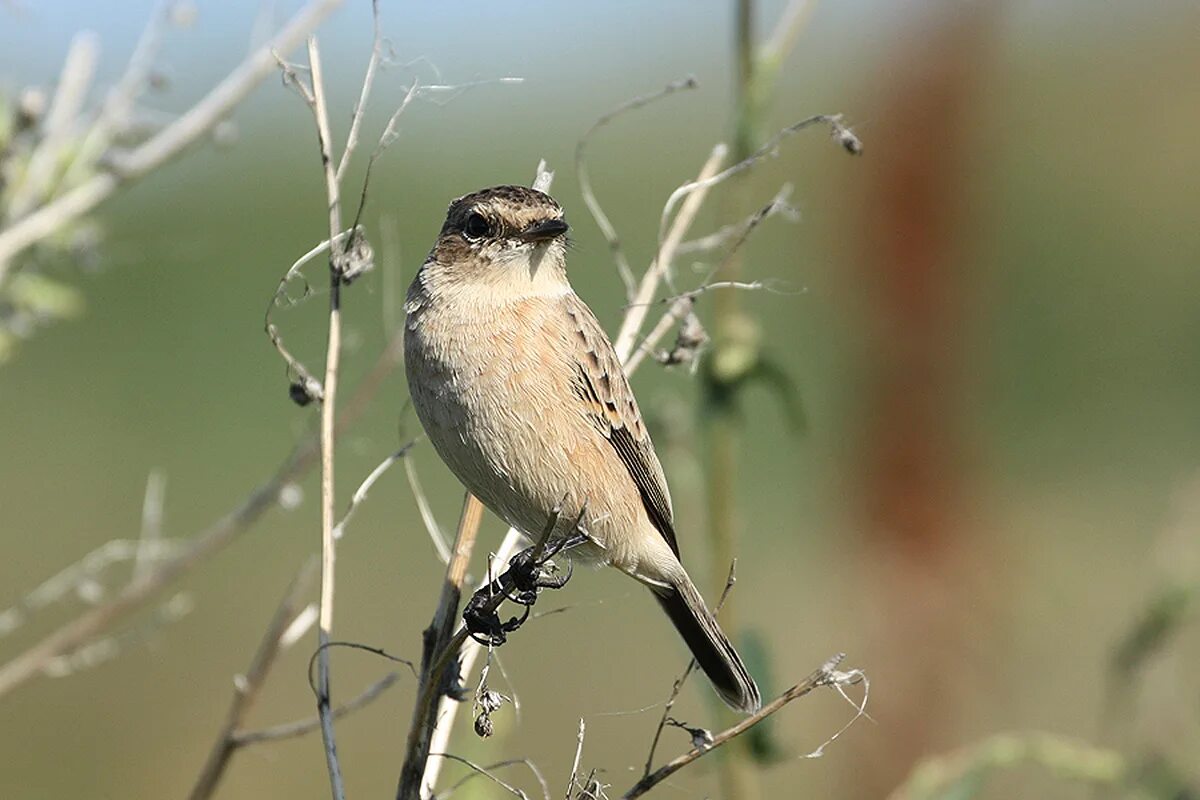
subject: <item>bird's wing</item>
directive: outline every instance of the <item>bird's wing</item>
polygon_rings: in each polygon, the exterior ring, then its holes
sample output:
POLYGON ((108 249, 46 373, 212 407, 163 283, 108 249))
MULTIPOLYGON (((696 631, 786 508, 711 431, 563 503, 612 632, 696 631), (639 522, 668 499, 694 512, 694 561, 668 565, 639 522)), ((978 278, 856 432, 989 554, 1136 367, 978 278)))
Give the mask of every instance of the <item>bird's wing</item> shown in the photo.
POLYGON ((664 474, 643 421, 627 378, 611 343, 590 309, 577 296, 570 294, 565 305, 575 339, 576 388, 578 396, 583 400, 589 420, 611 444, 632 477, 650 519, 678 558, 679 552, 673 525, 673 512, 664 474))

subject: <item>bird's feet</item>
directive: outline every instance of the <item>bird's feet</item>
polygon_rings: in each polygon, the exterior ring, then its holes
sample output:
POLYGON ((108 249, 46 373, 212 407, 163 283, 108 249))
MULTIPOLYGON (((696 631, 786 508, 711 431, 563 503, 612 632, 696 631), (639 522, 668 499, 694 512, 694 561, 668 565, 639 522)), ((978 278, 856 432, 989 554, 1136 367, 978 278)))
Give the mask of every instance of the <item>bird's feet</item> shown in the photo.
POLYGON ((569 559, 566 572, 561 572, 552 561, 553 557, 586 542, 589 538, 585 533, 576 532, 547 546, 535 545, 514 556, 505 572, 475 593, 466 605, 463 615, 466 630, 476 641, 485 646, 499 646, 505 643, 509 634, 517 630, 528 618, 540 592, 545 589, 559 589, 566 585, 573 573, 573 564, 569 559), (504 621, 499 617, 498 608, 505 599, 524 606, 522 614, 504 621))

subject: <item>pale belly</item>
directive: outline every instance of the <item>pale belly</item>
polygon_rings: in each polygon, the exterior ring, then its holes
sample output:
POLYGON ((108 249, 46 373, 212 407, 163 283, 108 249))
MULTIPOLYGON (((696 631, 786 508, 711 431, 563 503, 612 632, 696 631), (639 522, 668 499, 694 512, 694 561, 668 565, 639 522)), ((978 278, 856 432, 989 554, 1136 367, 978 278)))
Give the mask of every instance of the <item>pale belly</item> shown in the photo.
POLYGON ((444 326, 435 341, 410 329, 406 331, 406 369, 415 410, 437 452, 464 486, 498 516, 535 539, 541 534, 556 507, 561 509, 555 535, 566 533, 583 510, 582 528, 596 541, 572 554, 586 561, 611 564, 638 576, 647 541, 638 534, 649 524, 633 482, 608 442, 572 403, 571 364, 546 355, 555 351, 537 338, 548 335, 540 326, 527 324, 520 330, 498 330, 494 323, 476 327, 460 322, 444 326))

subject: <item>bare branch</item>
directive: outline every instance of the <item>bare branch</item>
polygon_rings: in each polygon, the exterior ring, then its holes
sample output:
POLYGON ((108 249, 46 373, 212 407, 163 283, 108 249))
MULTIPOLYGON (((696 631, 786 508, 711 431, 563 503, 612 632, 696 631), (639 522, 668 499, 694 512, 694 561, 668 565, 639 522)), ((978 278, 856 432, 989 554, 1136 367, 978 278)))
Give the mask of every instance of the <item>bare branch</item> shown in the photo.
POLYGON ((141 540, 118 539, 109 541, 77 562, 66 567, 18 600, 14 605, 0 613, 0 636, 7 635, 27 622, 31 615, 73 594, 92 604, 100 602, 107 593, 100 580, 111 565, 143 558, 161 562, 181 550, 183 546, 177 542, 163 540, 149 547, 141 540))
MULTIPOLYGON (((784 188, 773 200, 738 226, 738 235, 720 263, 709 271, 704 283, 698 288, 677 296, 638 349, 630 357, 628 361, 630 371, 648 354, 653 353, 656 346, 676 322, 690 318, 697 297, 704 292, 716 288, 757 289, 764 288, 764 284, 757 282, 750 283, 725 281, 710 283, 712 277, 722 271, 757 227, 766 219, 774 213, 788 187, 784 188)), ((683 210, 678 217, 684 216, 683 210)))
POLYGON ((648 312, 648 305, 653 298, 660 280, 667 272, 676 247, 686 233, 706 195, 708 187, 703 185, 716 174, 729 149, 723 144, 718 144, 711 152, 696 180, 690 184, 701 187, 689 196, 677 217, 669 235, 664 240, 660 234, 661 243, 655 258, 645 273, 619 329, 614 347, 622 362, 629 361, 633 349, 633 345, 648 312))
MULTIPOLYGON (((453 726, 460 704, 449 696, 442 696, 439 700, 434 718, 436 722, 430 741, 431 750, 444 751, 449 741, 453 726)), ((509 529, 491 560, 495 564, 506 565, 515 554, 525 538, 523 533, 515 529, 509 529)), ((481 644, 468 637, 460 651, 459 659, 461 675, 469 675, 476 660, 485 649, 481 644)), ((424 787, 431 787, 436 785, 442 761, 431 760, 426 763, 421 782, 424 787)), ((491 582, 493 576, 489 570, 477 588, 481 588, 491 582)), ((458 629, 462 630, 462 624, 460 620, 458 629)))
POLYGON ((85 171, 92 168, 112 141, 114 135, 135 125, 136 103, 150 83, 155 60, 161 48, 165 32, 172 19, 170 0, 160 0, 143 30, 120 80, 107 94, 96 118, 79 143, 74 156, 63 174, 60 185, 73 186, 85 171))
POLYGON ((43 674, 51 678, 63 678, 97 666, 115 658, 123 651, 127 651, 137 644, 151 639, 160 629, 181 619, 194 609, 194 602, 190 594, 180 592, 156 608, 149 618, 130 629, 88 641, 76 649, 49 659, 42 668, 43 674))
POLYGON ((112 599, 93 608, 60 628, 21 654, 0 667, 0 697, 40 672, 53 658, 73 650, 93 638, 123 616, 135 610, 193 568, 206 557, 220 550, 248 528, 266 510, 276 503, 282 486, 307 467, 316 453, 310 440, 296 447, 272 478, 256 489, 239 505, 209 528, 193 538, 176 553, 162 561, 153 572, 129 584, 112 599))
POLYGON ((340 244, 356 230, 347 230, 339 233, 332 240, 327 239, 312 248, 293 263, 281 279, 267 307, 264 317, 264 329, 274 347, 287 364, 291 398, 299 405, 304 406, 315 400, 320 402, 324 397, 322 384, 285 346, 278 328, 271 320, 275 308, 284 305, 294 305, 309 296, 313 290, 300 271, 302 267, 318 255, 340 244), (304 279, 303 292, 299 298, 293 298, 288 295, 288 285, 297 278, 304 279))

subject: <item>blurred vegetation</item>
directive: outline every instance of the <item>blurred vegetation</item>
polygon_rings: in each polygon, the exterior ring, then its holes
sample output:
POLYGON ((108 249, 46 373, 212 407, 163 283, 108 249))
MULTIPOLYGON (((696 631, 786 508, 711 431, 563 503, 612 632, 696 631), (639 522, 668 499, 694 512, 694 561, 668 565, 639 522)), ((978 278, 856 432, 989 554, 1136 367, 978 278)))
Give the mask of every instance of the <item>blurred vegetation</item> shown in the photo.
MULTIPOLYGON (((801 385, 807 428, 800 440, 785 434, 789 417, 762 386, 744 392, 745 439, 737 492, 744 515, 737 589, 739 612, 762 635, 774 685, 785 686, 840 649, 871 676, 874 724, 859 722, 817 759, 801 759, 854 713, 837 695, 807 697, 777 717, 762 778, 765 796, 865 797, 874 755, 921 737, 921 750, 889 788, 922 786, 920 797, 1194 797, 1200 749, 1200 639, 1188 574, 1162 568, 1197 562, 1200 459, 1200 229, 1194 221, 1200 165, 1195 6, 1164 1, 1139 12, 1076 3, 1000 6, 963 123, 968 146, 955 160, 953 252, 964 312, 954 327, 953 474, 963 485, 954 525, 972 557, 945 582, 919 570, 893 588, 867 540, 859 455, 869 424, 866 341, 884 335, 868 294, 885 290, 862 267, 867 175, 902 156, 886 117, 888 77, 903 74, 944 5, 819 4, 793 56, 783 63, 768 130, 813 112, 844 111, 868 147, 862 160, 845 159, 817 135, 791 140, 746 189, 764 202, 790 180, 802 221, 769 220, 747 245, 745 273, 788 288, 742 296, 788 381, 801 385), (886 712, 908 658, 929 658, 939 669, 923 689, 938 723, 919 731, 886 712), (951 655, 925 650, 935 631, 898 626, 904 603, 939 609, 961 634, 951 655), (1103 719, 1114 674, 1124 675, 1115 722, 1103 719)), ((45 246, 0 295, 0 327, 24 338, 0 371, 0 500, 7 551, 0 563, 0 606, 7 607, 60 568, 111 539, 136 535, 147 473, 168 474, 164 533, 185 537, 224 513, 281 461, 312 415, 289 404, 278 359, 261 333, 261 310, 286 266, 323 237, 322 187, 308 118, 278 85, 263 88, 239 115, 236 147, 195 152, 104 207, 90 228, 45 246)), ((446 105, 417 104, 376 176, 365 222, 378 251, 387 224, 399 243, 346 297, 348 386, 360 380, 388 339, 384 308, 395 307, 453 197, 489 183, 528 182, 541 156, 560 171, 554 187, 577 233, 571 265, 575 286, 610 327, 625 302, 601 236, 586 217, 569 169, 576 138, 612 105, 694 72, 702 88, 642 110, 605 130, 590 146, 592 178, 636 266, 652 253, 662 201, 729 131, 732 16, 724 6, 587 6, 551 14, 415 9, 385 3, 385 24, 401 59, 426 54, 452 80, 519 74, 525 85, 476 88, 446 105)), ((244 667, 278 595, 318 541, 313 481, 295 486, 298 508, 274 510, 250 535, 182 583, 196 610, 91 670, 32 683, 0 701, 0 795, 164 797, 186 792, 220 723, 232 676, 244 667)), ((499 655, 521 701, 520 720, 497 713, 493 739, 458 738, 455 751, 478 761, 524 754, 565 780, 580 714, 589 722, 583 766, 624 787, 644 757, 658 712, 613 715, 663 700, 684 654, 621 576, 579 575, 567 591, 572 610, 538 620, 499 655)), ((414 656, 441 578, 402 475, 393 471, 373 490, 340 546, 338 636, 414 656)), ((645 370, 636 388, 665 454, 689 570, 707 569, 694 407, 700 388, 686 370, 645 370)), ((412 690, 403 684, 337 729, 351 795, 392 791, 412 690)), ((327 784, 316 738, 251 747, 229 772, 221 797, 318 796, 327 784)), ((201 16, 168 52, 178 84, 158 101, 178 111, 219 67, 238 58, 253 16, 242 8, 201 16)), ((395 374, 339 451, 340 498, 398 443, 406 390, 395 374)), ((325 37, 338 114, 348 115, 370 37, 369 11, 350 3, 325 37)), ((310 714, 306 644, 286 651, 251 721, 263 725, 310 714)), ((39 14, 71 16, 52 30, 117 24, 53 2, 0 25, 0 44, 19 54, 26 38, 61 60, 68 39, 51 37, 39 14)), ((4 174, 20 165, 20 87, 53 84, 55 68, 5 61, 4 174)), ((324 335, 320 295, 277 318, 305 363, 318 363, 324 335)), ((413 458, 443 529, 451 527, 461 492, 428 448, 413 458)), ((337 654, 334 692, 346 699, 391 668, 363 654, 337 654)), ((82 596, 0 639, 4 661, 90 602, 82 596)), ((376 131, 419 64, 381 75, 376 131)), ((712 791, 714 777, 702 761, 675 783, 688 797, 712 791)), ((706 720, 707 696, 687 689, 674 716, 706 720)), ((942 131, 937 117, 918 120, 935 149, 942 131)), ((683 749, 685 735, 667 731, 661 753, 683 749)), ((501 525, 488 519, 483 541, 497 543, 501 525)), ((493 796, 478 780, 457 795, 493 796)))

